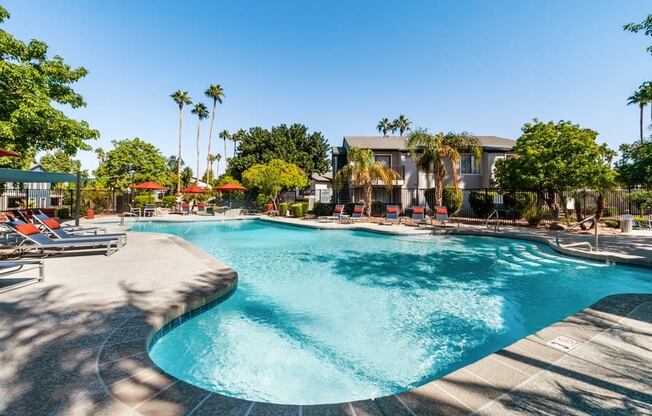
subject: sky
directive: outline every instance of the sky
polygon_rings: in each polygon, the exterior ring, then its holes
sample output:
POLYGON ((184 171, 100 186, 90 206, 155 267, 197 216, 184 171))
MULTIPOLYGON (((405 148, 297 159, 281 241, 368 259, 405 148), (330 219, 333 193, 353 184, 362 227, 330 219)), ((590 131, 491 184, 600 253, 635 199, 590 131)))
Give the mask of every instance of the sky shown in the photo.
MULTIPOLYGON (((474 134, 518 138, 522 124, 536 118, 543 120, 569 120, 600 132, 598 140, 614 147, 638 138, 638 109, 625 101, 642 82, 649 80, 652 56, 644 50, 652 39, 622 31, 624 23, 642 21, 652 10, 649 0, 521 0, 325 1, 197 1, 4 0, 3 5, 12 15, 2 28, 22 40, 34 38, 47 42, 50 55, 61 54, 69 65, 86 67, 90 74, 74 86, 87 100, 87 108, 64 111, 74 118, 86 120, 102 134, 92 145, 110 150, 112 140, 139 137, 157 145, 166 156, 177 154, 178 108, 169 96, 177 88, 188 92, 195 102, 209 102, 202 92, 212 83, 222 84, 226 97, 217 110, 215 132, 260 126, 266 128, 283 123, 303 123, 312 131, 321 131, 331 145, 340 145, 344 135, 375 135, 378 120, 405 114, 415 125, 434 131, 468 131, 474 134)), ((188 109, 184 115, 183 160, 195 167, 195 139, 197 122, 188 109)), ((79 152, 84 168, 94 169, 98 164, 93 152, 79 152)), ((205 154, 209 123, 204 123, 200 151, 205 154)), ((217 149, 224 154, 224 143, 218 139, 217 149)), ((234 153, 229 143, 227 157, 234 153)))

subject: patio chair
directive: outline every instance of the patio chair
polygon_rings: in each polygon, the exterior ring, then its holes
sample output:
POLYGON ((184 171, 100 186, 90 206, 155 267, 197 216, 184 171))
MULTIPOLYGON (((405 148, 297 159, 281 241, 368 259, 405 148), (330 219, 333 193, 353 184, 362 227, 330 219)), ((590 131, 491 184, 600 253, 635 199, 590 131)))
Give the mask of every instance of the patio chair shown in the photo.
POLYGON ((32 215, 33 221, 38 223, 40 221, 37 219, 44 220, 50 220, 55 221, 59 224, 60 228, 64 229, 68 234, 86 234, 91 233, 96 235, 100 233, 106 234, 106 229, 101 227, 86 227, 70 225, 62 224, 56 219, 48 216, 43 211, 39 210, 35 210, 32 215))
POLYGON ((56 239, 74 239, 80 241, 83 239, 92 239, 96 240, 109 239, 123 239, 123 245, 125 245, 127 237, 125 233, 106 234, 106 233, 100 235, 76 234, 70 233, 65 230, 58 221, 41 214, 34 214, 33 217, 37 225, 39 225, 56 239))
POLYGON ((44 266, 43 260, 31 259, 25 260, 4 260, 0 261, 0 278, 2 278, 24 272, 38 269, 38 277, 34 278, 22 277, 14 277, 9 280, 15 280, 15 282, 5 285, 0 283, 0 293, 1 293, 31 284, 43 281, 45 277, 44 266))
POLYGON ((380 223, 380 225, 392 225, 396 223, 399 223, 399 209, 398 205, 387 205, 386 208, 386 212, 384 222, 380 223))
POLYGON ((139 217, 142 215, 141 210, 140 208, 132 206, 131 204, 128 204, 129 208, 129 212, 133 214, 135 214, 139 217))
POLYGON ((413 223, 418 226, 423 225, 427 225, 430 223, 430 219, 425 213, 425 207, 413 207, 412 212, 411 218, 413 223))
POLYGON ((191 213, 190 203, 187 202, 183 202, 181 205, 181 215, 190 215, 191 213))
POLYGON ((364 218, 363 212, 364 210, 364 205, 355 205, 351 216, 350 219, 352 221, 358 221, 364 218))
MULTIPOLYGON (((208 213, 206 206, 204 203, 199 203, 198 202, 197 207, 196 215, 206 216, 210 215, 214 215, 208 213)), ((211 207, 211 212, 213 212, 213 210, 211 207)))
POLYGON ((331 215, 329 216, 322 216, 317 219, 321 222, 330 222, 339 220, 342 216, 343 215, 345 215, 345 205, 343 204, 340 204, 336 205, 331 215))
POLYGON ((150 217, 156 216, 156 206, 153 204, 146 204, 144 208, 143 209, 143 217, 151 216, 150 217))
POLYGON ((31 222, 28 215, 27 211, 26 211, 19 209, 11 209, 9 212, 18 220, 28 223, 31 222))
POLYGON ((103 250, 107 256, 112 254, 119 250, 122 246, 122 239, 116 238, 104 238, 96 236, 82 237, 71 239, 63 239, 55 240, 40 232, 36 225, 25 223, 21 221, 11 221, 6 223, 16 234, 20 235, 23 239, 32 244, 27 246, 21 244, 17 247, 17 251, 23 251, 36 250, 45 253, 45 250, 55 250, 60 252, 67 250, 103 250))
POLYGON ((439 206, 435 207, 435 219, 441 223, 443 225, 444 225, 449 222, 450 222, 450 217, 449 219, 447 208, 444 206, 439 206))

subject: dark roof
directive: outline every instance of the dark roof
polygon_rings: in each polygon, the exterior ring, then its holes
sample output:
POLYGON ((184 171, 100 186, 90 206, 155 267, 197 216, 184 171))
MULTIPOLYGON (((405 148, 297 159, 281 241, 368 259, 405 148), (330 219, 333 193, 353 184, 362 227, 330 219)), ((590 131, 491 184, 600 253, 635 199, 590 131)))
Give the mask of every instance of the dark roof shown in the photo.
MULTIPOLYGON (((344 136, 344 146, 349 147, 353 146, 363 148, 368 148, 374 150, 398 150, 407 151, 407 137, 390 136, 386 137, 376 136, 344 136)), ((477 136, 484 150, 501 150, 508 151, 512 149, 515 144, 515 140, 494 136, 477 136)), ((344 149, 338 148, 339 153, 335 153, 334 147, 334 154, 339 154, 344 149)))
POLYGON ((0 182, 34 183, 55 183, 76 182, 76 175, 68 173, 54 172, 48 172, 25 170, 7 169, 3 167, 0 171, 0 182))
POLYGON ((323 174, 314 173, 311 175, 311 179, 312 179, 319 182, 331 182, 333 178, 333 176, 332 171, 329 171, 323 174))

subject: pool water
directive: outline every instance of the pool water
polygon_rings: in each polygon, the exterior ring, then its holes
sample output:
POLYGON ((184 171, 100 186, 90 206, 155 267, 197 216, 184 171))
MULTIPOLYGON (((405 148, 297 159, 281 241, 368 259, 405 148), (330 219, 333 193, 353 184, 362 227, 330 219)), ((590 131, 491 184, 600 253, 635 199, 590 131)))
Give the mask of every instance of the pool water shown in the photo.
POLYGON ((310 404, 342 402, 383 396, 413 388, 464 366, 554 322, 577 312, 607 295, 628 292, 652 292, 652 270, 612 265, 559 256, 546 246, 518 240, 471 236, 390 236, 357 231, 306 229, 253 220, 191 223, 136 223, 133 230, 163 232, 177 235, 213 254, 239 272, 239 287, 228 300, 173 329, 149 347, 152 359, 167 373, 208 390, 238 398, 279 403, 310 404))

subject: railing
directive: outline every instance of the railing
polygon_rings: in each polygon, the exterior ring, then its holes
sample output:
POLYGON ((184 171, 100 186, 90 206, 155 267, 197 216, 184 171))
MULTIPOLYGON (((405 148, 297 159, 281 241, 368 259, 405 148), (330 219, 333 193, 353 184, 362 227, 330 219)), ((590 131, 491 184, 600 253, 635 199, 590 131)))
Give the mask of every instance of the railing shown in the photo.
POLYGON ((556 236, 556 242, 557 246, 564 248, 577 247, 584 246, 588 246, 589 251, 597 251, 599 246, 598 243, 598 222, 595 216, 590 216, 575 224, 570 227, 559 232, 556 236), (594 245, 591 245, 591 243, 586 241, 562 245, 559 241, 560 237, 565 233, 566 233, 588 221, 593 221, 594 227, 594 245))
POLYGON ((500 222, 499 213, 497 209, 494 209, 489 215, 486 220, 485 224, 486 228, 489 228, 489 222, 491 218, 495 215, 496 219, 496 223, 494 225, 494 231, 496 231, 496 232, 500 230, 500 222))

